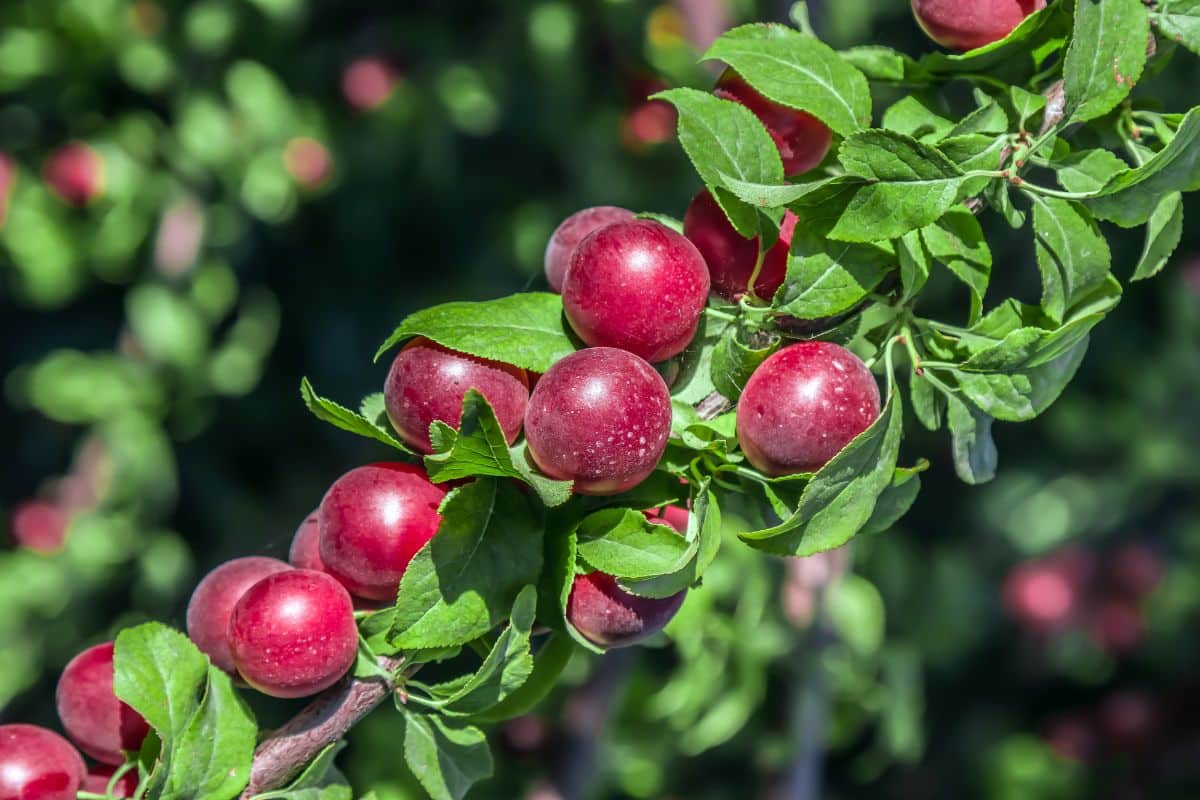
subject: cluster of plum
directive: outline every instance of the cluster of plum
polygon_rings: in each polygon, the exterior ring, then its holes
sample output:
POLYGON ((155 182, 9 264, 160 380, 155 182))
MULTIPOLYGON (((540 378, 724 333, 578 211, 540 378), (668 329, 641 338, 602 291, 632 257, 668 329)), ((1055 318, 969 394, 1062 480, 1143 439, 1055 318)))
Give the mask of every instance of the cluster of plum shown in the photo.
MULTIPOLYGON (((626 491, 648 477, 664 454, 673 416, 668 385, 652 365, 681 355, 695 335, 711 291, 729 301, 768 302, 785 279, 787 255, 798 219, 788 213, 777 242, 764 252, 759 240, 740 237, 708 191, 701 191, 686 210, 683 233, 611 205, 585 209, 566 219, 553 234, 544 256, 547 281, 562 297, 566 320, 588 347, 562 359, 539 377, 509 365, 453 351, 423 337, 409 342, 395 358, 385 383, 386 410, 397 432, 413 449, 431 454, 430 423, 458 421, 465 393, 473 388, 488 400, 510 445, 524 432, 530 458, 545 475, 572 482, 579 494, 610 495, 626 491)), ((265 557, 238 558, 219 566, 198 584, 187 610, 188 635, 213 663, 265 694, 282 698, 304 697, 333 685, 351 669, 359 651, 354 611, 392 601, 411 558, 436 534, 447 489, 430 481, 423 469, 405 463, 377 463, 354 469, 339 478, 295 534, 287 562, 265 557)), ((736 410, 737 438, 748 461, 762 472, 774 476, 816 471, 876 419, 880 411, 879 385, 861 360, 834 343, 807 341, 786 346, 762 362, 745 386, 736 410)), ((69 800, 80 789, 103 792, 128 751, 137 751, 148 732, 146 721, 113 694, 113 642, 88 648, 69 663, 58 684, 57 711, 71 741, 100 764, 88 770, 76 747, 53 731, 25 724, 0 725, 0 800, 69 800)), ((626 594, 611 575, 594 572, 577 576, 568 599, 567 619, 582 635, 603 646, 624 646, 660 631, 682 604, 683 593, 659 600, 626 594)), ((978 47, 1003 37, 1045 0, 911 0, 919 22, 936 41, 957 50, 978 47)), ((809 114, 773 103, 728 69, 717 83, 715 94, 742 104, 760 119, 778 147, 786 173, 795 176, 821 163, 831 145, 831 130, 809 114)), ((46 179, 69 204, 84 205, 102 191, 100 159, 87 145, 69 145, 48 161, 46 179)), ((645 512, 652 522, 684 532, 688 510, 674 506, 645 512)), ((391 86, 392 76, 364 67, 347 73, 347 82, 391 86)), ((136 772, 117 777, 114 796, 132 796, 136 772)), ((371 108, 383 93, 377 89, 356 105, 371 108)))

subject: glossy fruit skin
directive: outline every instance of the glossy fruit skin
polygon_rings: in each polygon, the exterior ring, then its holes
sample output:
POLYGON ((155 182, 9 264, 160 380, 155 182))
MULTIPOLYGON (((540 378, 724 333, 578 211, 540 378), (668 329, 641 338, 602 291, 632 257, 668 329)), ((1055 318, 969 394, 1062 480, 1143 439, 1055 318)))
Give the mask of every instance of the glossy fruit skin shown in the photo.
POLYGON ((464 395, 473 388, 485 397, 495 412, 508 443, 512 444, 520 433, 525 406, 529 398, 528 378, 524 371, 513 366, 456 352, 425 338, 415 338, 396 355, 386 380, 384 390, 387 413, 397 431, 406 443, 426 454, 433 453, 429 432, 430 424, 437 419, 457 429, 461 417, 464 395))
POLYGON ((83 142, 73 142, 58 148, 46 161, 43 172, 44 180, 58 197, 68 204, 77 207, 86 206, 103 193, 103 160, 97 152, 83 142))
POLYGON ((965 51, 981 47, 1004 38, 1028 16, 1046 6, 1046 0, 910 0, 913 12, 922 29, 938 44, 953 50, 965 51))
MULTIPOLYGON (((685 214, 684 221, 684 234, 696 247, 702 255, 709 269, 712 292, 734 303, 748 292, 749 283, 759 257, 760 241, 758 237, 747 239, 738 234, 708 190, 704 189, 694 197, 685 214)), ((755 281, 754 296, 770 301, 786 277, 787 259, 797 219, 793 212, 787 211, 782 222, 779 239, 762 257, 762 264, 755 281)))
MULTIPOLYGON (((98 765, 89 769, 80 788, 85 791, 101 794, 105 794, 108 784, 117 767, 106 765, 98 765)), ((115 785, 113 795, 117 798, 133 798, 139 784, 137 769, 132 769, 122 775, 115 785)))
POLYGON ((686 590, 665 598, 646 598, 632 595, 622 590, 613 576, 600 572, 593 572, 575 577, 567 603, 567 621, 588 640, 602 647, 626 647, 645 640, 662 629, 674 616, 681 606, 686 595, 686 590))
POLYGON ((327 574, 310 570, 291 569, 270 575, 251 586, 235 606, 230 623, 229 638, 238 672, 249 685, 263 693, 276 698, 296 698, 314 694, 336 683, 353 665, 357 655, 358 640, 351 599, 345 588, 327 574))
POLYGON ((750 377, 739 401, 736 419, 738 439, 747 458, 760 472, 775 476, 818 470, 880 415, 879 385, 861 360, 844 348, 828 342, 810 341, 793 344, 778 351, 765 360, 750 377))
POLYGON ((188 604, 186 622, 188 636, 199 649, 208 655, 214 665, 231 674, 236 671, 228 637, 229 623, 236 603, 247 590, 265 576, 291 569, 288 564, 273 558, 252 556, 234 559, 222 564, 207 574, 196 587, 188 604))
POLYGON ((74 800, 84 778, 85 766, 83 759, 71 744, 61 736, 47 729, 27 724, 0 725, 0 800, 74 800))
POLYGON ((780 153, 785 174, 790 176, 804 173, 819 165, 826 156, 832 141, 832 131, 818 119, 806 113, 769 100, 753 88, 734 70, 728 68, 718 80, 713 93, 720 98, 735 101, 746 107, 757 116, 773 139, 780 153))
POLYGON ((565 314, 573 329, 587 345, 620 348, 655 363, 683 352, 695 334, 711 286, 708 269, 698 249, 683 236, 654 221, 637 219, 605 226, 588 235, 575 249, 564 281, 562 293, 565 314))
POLYGON ((667 444, 672 418, 669 392, 661 376, 646 361, 619 349, 598 347, 578 351, 557 362, 540 379, 531 396, 525 419, 526 440, 531 458, 544 473, 558 479, 575 481, 575 491, 582 494, 605 495, 620 493, 638 484, 653 471, 667 444))
POLYGON ((435 534, 441 520, 438 508, 447 491, 430 482, 423 470, 412 465, 397 463, 378 463, 353 469, 335 481, 326 494, 319 509, 320 555, 327 571, 356 596, 377 600, 395 600, 401 576, 413 557, 435 534))
POLYGON ((307 516, 297 529, 289 549, 288 562, 292 567, 296 568, 327 572, 326 567, 320 557, 319 518, 319 506, 307 516))
POLYGON ((635 216, 633 212, 623 208, 612 206, 596 206, 583 209, 572 214, 562 221, 552 234, 547 244, 544 257, 544 270, 548 284, 554 292, 561 292, 564 278, 573 252, 583 238, 597 229, 616 222, 632 220, 635 216))
POLYGON ((58 683, 56 697, 58 715, 69 738, 89 757, 107 764, 118 765, 124 762, 123 751, 138 751, 149 730, 146 721, 135 711, 115 696, 113 687, 114 669, 113 663, 114 643, 106 642, 92 647, 77 655, 65 668, 58 683))

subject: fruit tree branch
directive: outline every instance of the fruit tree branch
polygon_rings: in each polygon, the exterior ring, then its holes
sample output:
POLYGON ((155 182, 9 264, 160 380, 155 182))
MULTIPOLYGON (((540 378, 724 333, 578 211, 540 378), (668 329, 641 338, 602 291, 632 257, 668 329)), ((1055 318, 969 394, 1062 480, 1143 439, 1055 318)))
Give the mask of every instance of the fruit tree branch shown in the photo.
MULTIPOLYGON (((348 677, 316 697, 310 704, 259 744, 254 756, 249 784, 241 795, 242 800, 281 787, 325 748, 340 739, 358 722, 396 690, 398 679, 379 676, 360 678, 348 677)), ((378 666, 393 675, 398 674, 403 662, 402 658, 380 657, 378 666)))

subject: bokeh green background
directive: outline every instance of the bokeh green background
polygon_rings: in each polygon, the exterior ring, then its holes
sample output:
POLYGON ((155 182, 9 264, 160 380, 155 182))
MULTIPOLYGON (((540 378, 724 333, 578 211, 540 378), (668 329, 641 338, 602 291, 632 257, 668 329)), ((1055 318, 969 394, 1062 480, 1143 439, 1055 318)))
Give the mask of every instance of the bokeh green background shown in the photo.
MULTIPOLYGON (((221 560, 254 552, 284 557, 293 530, 341 471, 388 454, 314 421, 297 397, 300 376, 345 403, 379 388, 386 368, 369 358, 402 315, 426 305, 541 287, 541 249, 558 220, 581 206, 604 203, 680 215, 699 183, 670 135, 670 114, 642 99, 658 86, 708 84, 696 48, 731 23, 787 19, 789 4, 725 0, 464 3, 289 0, 13 0, 0 7, 0 149, 16 166, 15 184, 0 191, 0 373, 2 380, 0 516, 37 496, 70 510, 67 551, 51 558, 4 545, 0 553, 0 719, 53 723, 53 680, 71 655, 129 623, 153 617, 179 625, 194 580, 221 560), (71 140, 87 142, 104 160, 103 196, 75 210, 48 192, 40 173, 51 152, 71 140), (376 108, 356 108, 345 92, 346 69, 364 57, 388 64, 393 84, 376 108), (309 176, 285 159, 302 138, 324 146, 330 168, 309 176)), ((1200 461, 1200 234, 1193 229, 1160 279, 1130 286, 1119 309, 1100 327, 1079 377, 1054 408, 1032 424, 997 426, 1000 476, 986 487, 965 487, 953 476, 947 439, 910 425, 905 458, 932 460, 917 507, 894 531, 856 541, 849 572, 812 615, 825 561, 787 568, 732 543, 671 628, 678 644, 575 661, 544 710, 494 732, 498 777, 473 791, 472 798, 774 797, 1186 798, 1200 793, 1200 461), (1040 627, 1015 611, 1012 597, 1023 574, 1057 574, 1033 591, 1034 605, 1069 601, 1060 621, 1040 627), (824 794, 803 789, 824 743, 824 794), (1120 591, 1141 573, 1147 592, 1120 591)), ((929 48, 902 0, 811 2, 814 27, 836 47, 880 41, 915 54, 929 48)), ((357 788, 385 799, 419 797, 395 750, 394 715, 382 709, 355 732, 341 763, 357 788)), ((1037 298, 1037 275, 1029 243, 996 226, 993 297, 1037 298)), ((1200 61, 1183 53, 1138 91, 1180 111, 1200 79, 1200 61)), ((957 320, 966 304, 951 281, 933 281, 924 310, 957 320)), ((1116 262, 1133 265, 1141 240, 1113 230, 1116 262)), ((261 704, 268 726, 292 708, 261 704)))

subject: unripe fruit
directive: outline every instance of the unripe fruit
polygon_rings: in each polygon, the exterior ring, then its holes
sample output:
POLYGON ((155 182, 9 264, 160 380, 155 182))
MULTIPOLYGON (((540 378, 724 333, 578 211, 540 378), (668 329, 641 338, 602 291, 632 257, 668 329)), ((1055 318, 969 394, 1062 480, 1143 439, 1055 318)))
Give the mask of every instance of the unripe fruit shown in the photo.
POLYGON ((49 157, 44 166, 43 176, 52 191, 65 202, 76 207, 82 207, 99 197, 103 190, 103 161, 100 155, 87 144, 80 142, 73 142, 58 149, 49 157))
POLYGON ((114 694, 113 642, 107 642, 88 649, 76 656, 64 670, 57 685, 56 700, 58 715, 68 736, 85 753, 97 761, 117 765, 124 761, 123 751, 138 751, 150 729, 143 718, 114 694))
POLYGON ((186 621, 188 636, 199 649, 208 655, 214 666, 233 674, 235 667, 229 641, 229 623, 236 603, 249 588, 266 576, 290 569, 289 565, 274 558, 262 557, 244 557, 225 562, 206 575, 193 592, 187 608, 186 621))
POLYGON ((852 440, 872 424, 880 413, 880 396, 878 386, 871 372, 853 353, 835 344, 817 340, 790 345, 768 357, 752 374, 739 400, 736 419, 738 439, 747 458, 760 472, 775 476, 818 470, 852 440))
MULTIPOLYGON (((88 770, 81 787, 82 790, 99 794, 105 794, 109 783, 117 768, 109 765, 97 765, 88 770)), ((133 798, 139 783, 137 769, 131 769, 123 774, 114 786, 113 797, 118 798, 133 798)))
MULTIPOLYGON (((698 249, 708 266, 713 292, 732 302, 736 302, 747 293, 750 280, 759 258, 760 238, 747 239, 738 234, 709 191, 705 189, 695 196, 684 217, 684 234, 698 249)), ((786 277, 787 259, 797 219, 793 212, 787 210, 781 225, 779 239, 762 257, 762 263, 755 281, 753 295, 764 300, 770 301, 786 277)))
POLYGON ((832 131, 818 119, 806 113, 769 100, 754 89, 734 70, 728 68, 718 80, 714 93, 718 97, 740 103, 757 116, 773 139, 779 151, 786 175, 797 175, 808 171, 821 163, 829 149, 832 139, 832 131))
POLYGON ((320 557, 319 520, 319 508, 308 515, 296 530, 289 550, 288 561, 291 566, 296 568, 327 572, 326 568, 320 557))
POLYGON ((911 0, 913 12, 922 29, 938 44, 954 50, 965 51, 981 47, 1004 38, 1028 16, 1046 6, 1046 0, 911 0))
POLYGON ((320 554, 327 571, 355 595, 376 600, 394 600, 403 574, 412 558, 435 535, 441 520, 438 509, 447 491, 432 483, 419 467, 398 463, 378 463, 353 469, 338 479, 327 492, 319 508, 320 554))
POLYGON ((427 454, 433 452, 429 432, 430 424, 437 419, 457 429, 461 417, 464 395, 473 388, 485 397, 494 410, 508 443, 512 444, 520 433, 525 406, 529 398, 528 379, 524 370, 510 365, 456 352, 428 339, 417 338, 410 342, 397 354, 386 379, 384 390, 387 413, 397 431, 406 443, 427 454))
POLYGON ((353 665, 357 655, 358 638, 350 595, 335 579, 321 572, 294 569, 270 575, 251 586, 236 603, 230 623, 229 638, 238 672, 249 685, 265 694, 279 698, 293 698, 311 695, 336 683, 353 665))
POLYGON ((23 503, 14 510, 10 524, 13 538, 18 545, 39 554, 52 554, 61 550, 65 544, 70 517, 66 511, 55 504, 45 500, 31 500, 23 503))
POLYGON ((0 725, 0 800, 74 800, 84 778, 85 766, 82 757, 66 739, 47 729, 27 724, 0 725))
POLYGON ((571 256, 578 245, 587 235, 600 228, 610 224, 634 219, 634 213, 621 207, 609 206, 597 206, 583 209, 572 214, 562 221, 552 234, 547 244, 544 257, 544 270, 548 284, 554 292, 561 292, 564 278, 569 265, 571 256))
POLYGON ((562 290, 564 312, 573 329, 588 345, 620 348, 655 363, 683 352, 695 334, 710 288, 709 272, 699 251, 685 237, 654 221, 637 219, 600 228, 586 237, 573 252, 562 290))
POLYGON ((531 396, 525 418, 525 431, 529 454, 544 473, 558 479, 575 481, 575 491, 583 494, 604 495, 620 493, 638 484, 653 471, 667 444, 672 417, 670 397, 662 377, 643 360, 627 352, 611 348, 590 348, 573 353, 553 365, 540 379, 531 396))

